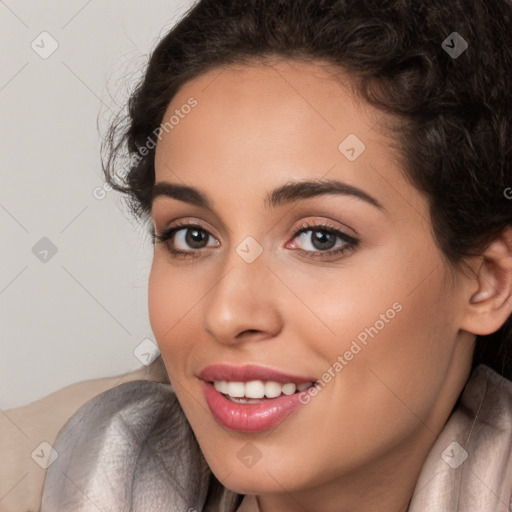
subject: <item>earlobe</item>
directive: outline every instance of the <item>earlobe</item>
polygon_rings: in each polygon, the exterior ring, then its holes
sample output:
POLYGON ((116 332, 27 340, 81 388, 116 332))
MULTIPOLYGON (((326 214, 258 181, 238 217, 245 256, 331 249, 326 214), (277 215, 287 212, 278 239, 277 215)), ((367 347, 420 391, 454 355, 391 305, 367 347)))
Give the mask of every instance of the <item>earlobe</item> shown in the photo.
POLYGON ((476 280, 477 289, 471 292, 465 313, 462 328, 476 335, 488 335, 498 330, 505 322, 512 313, 512 227, 507 227, 489 246, 479 259, 480 264, 474 275, 473 284, 476 280))

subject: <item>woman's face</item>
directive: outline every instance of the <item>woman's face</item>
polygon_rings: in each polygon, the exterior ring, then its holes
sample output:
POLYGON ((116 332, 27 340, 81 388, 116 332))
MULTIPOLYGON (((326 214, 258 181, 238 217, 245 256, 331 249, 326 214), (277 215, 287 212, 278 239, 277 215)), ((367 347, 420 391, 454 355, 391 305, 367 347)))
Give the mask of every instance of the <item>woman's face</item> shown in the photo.
POLYGON ((459 328, 467 286, 462 276, 450 271, 432 237, 426 199, 406 181, 376 111, 361 104, 324 69, 312 64, 277 61, 271 67, 258 64, 211 71, 187 83, 172 101, 161 124, 170 120, 156 147, 156 187, 151 213, 157 234, 168 239, 156 243, 149 285, 149 304, 151 324, 173 386, 210 467, 223 484, 239 493, 301 496, 318 491, 324 497, 347 486, 346 499, 358 491, 357 482, 400 483, 411 492, 424 458, 443 426, 467 378, 471 359, 473 337, 459 328))

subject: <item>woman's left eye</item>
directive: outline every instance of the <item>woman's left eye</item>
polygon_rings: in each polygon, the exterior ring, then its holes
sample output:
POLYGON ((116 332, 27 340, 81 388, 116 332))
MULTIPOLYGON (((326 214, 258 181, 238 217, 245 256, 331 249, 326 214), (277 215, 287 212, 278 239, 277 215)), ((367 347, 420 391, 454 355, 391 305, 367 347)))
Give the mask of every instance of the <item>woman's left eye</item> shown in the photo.
MULTIPOLYGON (((300 229, 294 234, 293 240, 298 240, 299 244, 298 250, 303 253, 308 253, 308 255, 315 257, 321 257, 326 255, 330 255, 342 254, 355 248, 358 243, 358 240, 333 227, 320 226, 307 226, 300 229)), ((293 247, 297 245, 297 242, 292 242, 293 247)))

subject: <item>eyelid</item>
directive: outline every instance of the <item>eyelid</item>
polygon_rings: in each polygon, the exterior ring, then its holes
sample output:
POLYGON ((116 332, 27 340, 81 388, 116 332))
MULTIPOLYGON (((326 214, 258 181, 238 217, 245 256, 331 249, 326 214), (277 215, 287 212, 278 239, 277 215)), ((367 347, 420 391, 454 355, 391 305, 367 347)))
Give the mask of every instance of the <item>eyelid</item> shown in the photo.
POLYGON ((211 227, 209 223, 198 219, 194 217, 187 217, 176 220, 170 221, 165 223, 165 227, 158 230, 156 224, 153 224, 152 229, 152 233, 156 238, 159 232, 160 236, 172 230, 177 230, 180 228, 195 227, 200 229, 208 233, 214 238, 218 240, 220 238, 214 233, 215 229, 211 227))
MULTIPOLYGON (((326 258, 338 256, 340 257, 345 252, 355 249, 359 244, 360 240, 348 234, 337 226, 323 221, 304 221, 294 228, 290 241, 292 241, 299 237, 302 234, 309 231, 324 231, 332 234, 343 241, 345 245, 341 247, 328 249, 324 251, 318 250, 307 250, 299 248, 293 249, 297 252, 308 255, 308 257, 318 258, 322 257, 326 258)), ((287 242, 287 246, 291 242, 287 242)))
POLYGON ((294 224, 291 234, 292 239, 296 237, 301 233, 309 230, 318 231, 324 230, 335 234, 346 241, 354 244, 358 244, 360 240, 360 236, 357 230, 346 224, 323 217, 316 217, 301 221, 297 224, 294 224))
POLYGON ((215 235, 214 232, 224 234, 232 231, 227 224, 212 210, 205 209, 195 205, 185 204, 178 200, 168 197, 160 196, 154 201, 150 216, 153 221, 153 225, 158 224, 164 226, 162 230, 168 229, 166 227, 177 219, 179 223, 182 219, 191 219, 195 223, 204 225, 204 229, 215 235), (185 215, 180 215, 181 211, 185 215), (186 210, 182 207, 186 206, 186 210))
POLYGON ((343 227, 336 225, 329 220, 307 220, 305 221, 299 222, 299 224, 294 227, 293 233, 296 233, 300 231, 311 230, 318 230, 322 229, 328 230, 335 231, 344 235, 348 237, 355 238, 348 234, 345 229, 352 232, 357 236, 359 235, 356 230, 347 225, 342 224, 343 227))
POLYGON ((152 231, 154 241, 156 239, 165 241, 174 236, 178 232, 182 230, 191 229, 195 228, 205 232, 210 237, 214 239, 218 242, 218 238, 212 233, 210 229, 204 226, 200 223, 191 221, 177 221, 176 223, 160 231, 155 229, 152 231))

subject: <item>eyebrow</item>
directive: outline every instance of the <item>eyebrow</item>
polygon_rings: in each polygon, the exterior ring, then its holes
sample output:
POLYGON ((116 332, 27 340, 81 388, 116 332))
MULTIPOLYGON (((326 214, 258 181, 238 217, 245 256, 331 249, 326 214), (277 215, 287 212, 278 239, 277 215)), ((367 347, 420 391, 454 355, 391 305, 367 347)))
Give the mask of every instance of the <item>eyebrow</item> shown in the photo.
MULTIPOLYGON (((351 185, 335 180, 306 180, 308 181, 289 182, 274 190, 266 196, 264 203, 266 209, 278 207, 300 200, 328 194, 333 195, 342 195, 355 197, 366 202, 379 209, 384 211, 384 208, 380 202, 372 196, 360 189, 351 185)), ((212 205, 207 196, 196 188, 184 185, 174 184, 165 181, 154 184, 151 196, 151 206, 157 197, 165 196, 207 209, 213 211, 212 205)))

